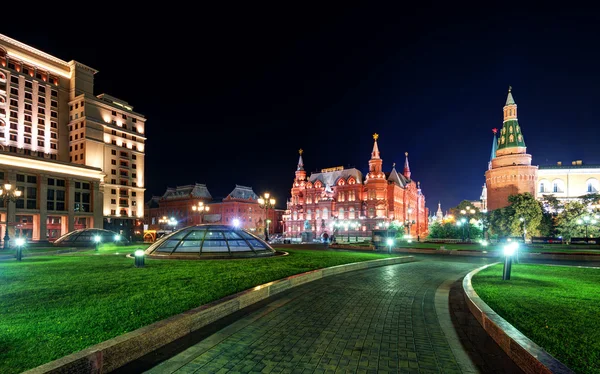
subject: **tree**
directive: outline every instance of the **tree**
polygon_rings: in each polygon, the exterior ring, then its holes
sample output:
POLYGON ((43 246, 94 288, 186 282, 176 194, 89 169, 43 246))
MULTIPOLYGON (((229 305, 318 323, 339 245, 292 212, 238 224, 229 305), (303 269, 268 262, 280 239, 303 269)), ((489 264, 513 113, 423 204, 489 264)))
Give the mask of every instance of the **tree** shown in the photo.
POLYGON ((542 209, 542 205, 536 200, 532 194, 528 193, 523 193, 509 196, 509 206, 489 212, 489 222, 492 233, 501 237, 514 236, 522 237, 524 228, 526 229, 528 237, 539 235, 539 229, 543 218, 542 209))
POLYGON ((566 241, 570 242, 573 237, 584 237, 586 232, 586 228, 584 224, 584 217, 590 217, 589 223, 587 230, 588 236, 598 236, 599 231, 597 224, 592 224, 592 220, 595 220, 596 213, 592 213, 588 204, 589 200, 584 200, 582 201, 572 201, 563 204, 560 212, 556 218, 556 226, 558 234, 566 241))
MULTIPOLYGON (((429 238, 436 239, 462 239, 463 235, 463 228, 459 226, 454 222, 445 222, 441 223, 435 222, 429 226, 429 238)), ((475 239, 481 237, 481 229, 474 225, 470 225, 470 235, 471 239, 475 239)))
POLYGON ((516 236, 522 236, 524 227, 526 229, 529 237, 539 235, 539 229, 542 218, 542 207, 532 194, 528 193, 523 193, 509 196, 508 200, 514 213, 510 220, 511 233, 516 236), (520 221, 522 217, 525 221, 520 221))

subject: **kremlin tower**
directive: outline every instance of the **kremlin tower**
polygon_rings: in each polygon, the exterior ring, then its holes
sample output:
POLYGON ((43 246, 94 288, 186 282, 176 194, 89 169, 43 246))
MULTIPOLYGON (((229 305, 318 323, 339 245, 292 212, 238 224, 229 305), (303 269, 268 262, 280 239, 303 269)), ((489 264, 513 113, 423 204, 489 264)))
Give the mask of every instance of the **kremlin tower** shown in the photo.
POLYGON ((517 107, 509 87, 508 95, 504 109, 504 122, 497 141, 494 143, 489 167, 485 174, 487 191, 487 209, 492 210, 509 206, 508 199, 510 195, 528 192, 534 195, 535 189, 537 166, 531 166, 532 156, 526 153, 526 148, 523 135, 517 119, 517 107))

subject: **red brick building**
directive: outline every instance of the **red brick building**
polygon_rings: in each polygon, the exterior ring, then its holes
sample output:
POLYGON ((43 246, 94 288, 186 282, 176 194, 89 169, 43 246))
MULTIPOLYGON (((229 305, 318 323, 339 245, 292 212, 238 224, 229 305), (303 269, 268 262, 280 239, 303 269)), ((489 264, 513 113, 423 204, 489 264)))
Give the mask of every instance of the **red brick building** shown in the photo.
POLYGON ((270 234, 281 233, 283 225, 283 210, 269 208, 268 213, 258 204, 258 197, 250 187, 236 185, 233 191, 220 201, 214 201, 206 185, 197 183, 193 185, 179 186, 175 188, 168 188, 162 196, 155 196, 146 204, 145 215, 145 222, 147 230, 166 231, 196 224, 205 223, 220 223, 230 225, 239 222, 240 227, 260 234, 264 233, 264 228, 266 213, 270 219, 269 228, 270 234), (204 204, 209 210, 200 212, 192 208, 200 203, 204 204), (160 221, 163 217, 172 218, 176 225, 172 226, 160 221))
POLYGON ((404 231, 409 225, 411 236, 426 237, 428 230, 428 211, 425 205, 425 197, 422 192, 419 183, 412 180, 407 153, 402 175, 397 172, 394 164, 390 172, 384 172, 377 143, 378 135, 374 134, 374 143, 367 176, 363 179, 361 171, 355 168, 345 169, 341 167, 324 169, 319 173, 313 173, 307 178, 301 151, 288 205, 284 219, 285 237, 299 238, 302 232, 311 231, 315 238, 335 234, 341 239, 345 237, 370 237, 373 229, 384 228, 392 224, 404 225, 404 231), (335 229, 335 223, 341 224, 341 228, 335 229))
POLYGON ((498 137, 496 150, 493 148, 488 172, 486 170, 487 209, 492 210, 508 206, 508 199, 510 195, 528 192, 535 196, 536 177, 538 166, 532 166, 532 156, 526 153, 526 147, 521 129, 517 117, 517 107, 509 87, 507 99, 503 111, 503 126, 498 137))

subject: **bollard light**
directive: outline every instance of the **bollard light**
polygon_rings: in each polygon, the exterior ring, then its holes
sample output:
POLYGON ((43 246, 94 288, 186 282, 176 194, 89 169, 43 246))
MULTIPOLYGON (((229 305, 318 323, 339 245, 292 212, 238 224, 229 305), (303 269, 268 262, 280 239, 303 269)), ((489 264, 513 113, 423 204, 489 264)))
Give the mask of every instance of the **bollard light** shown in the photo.
POLYGON ((481 245, 485 247, 486 246, 488 245, 488 241, 486 240, 482 240, 481 243, 481 245))
POLYGON ((504 251, 505 259, 503 271, 503 280, 510 280, 513 254, 514 256, 518 249, 518 243, 516 242, 511 242, 504 247, 504 251))
POLYGON ((392 248, 394 244, 394 239, 392 238, 387 238, 387 241, 386 242, 388 246, 388 253, 390 253, 391 255, 392 248))
POLYGON ((145 254, 144 250, 136 250, 134 253, 135 262, 135 267, 144 267, 145 263, 145 254))
POLYGON ((17 261, 21 261, 22 259, 22 249, 25 243, 25 239, 20 237, 15 240, 16 248, 16 257, 17 261))
POLYGON ((101 236, 97 235, 96 234, 93 238, 93 240, 95 244, 95 250, 97 251, 99 250, 99 246, 101 242, 101 236))

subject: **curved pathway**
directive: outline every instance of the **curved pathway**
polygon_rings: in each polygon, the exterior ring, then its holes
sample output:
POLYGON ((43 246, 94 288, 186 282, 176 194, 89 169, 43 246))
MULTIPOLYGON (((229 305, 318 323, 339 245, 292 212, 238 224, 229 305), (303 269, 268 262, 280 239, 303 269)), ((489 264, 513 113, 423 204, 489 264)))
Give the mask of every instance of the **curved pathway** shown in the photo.
MULTIPOLYGON (((493 343, 464 342, 460 337, 474 334, 460 331, 461 327, 447 302, 451 284, 482 263, 482 259, 456 261, 425 259, 416 262, 363 270, 325 278, 293 289, 255 309, 246 315, 149 370, 149 373, 327 373, 380 373, 405 372, 428 373, 516 372, 514 367, 492 369, 475 359, 483 356, 466 352, 478 345, 488 345, 487 350, 493 349, 493 343)), ((458 310, 458 320, 469 319, 464 311, 458 310)), ((503 360, 502 351, 491 353, 503 360)))

